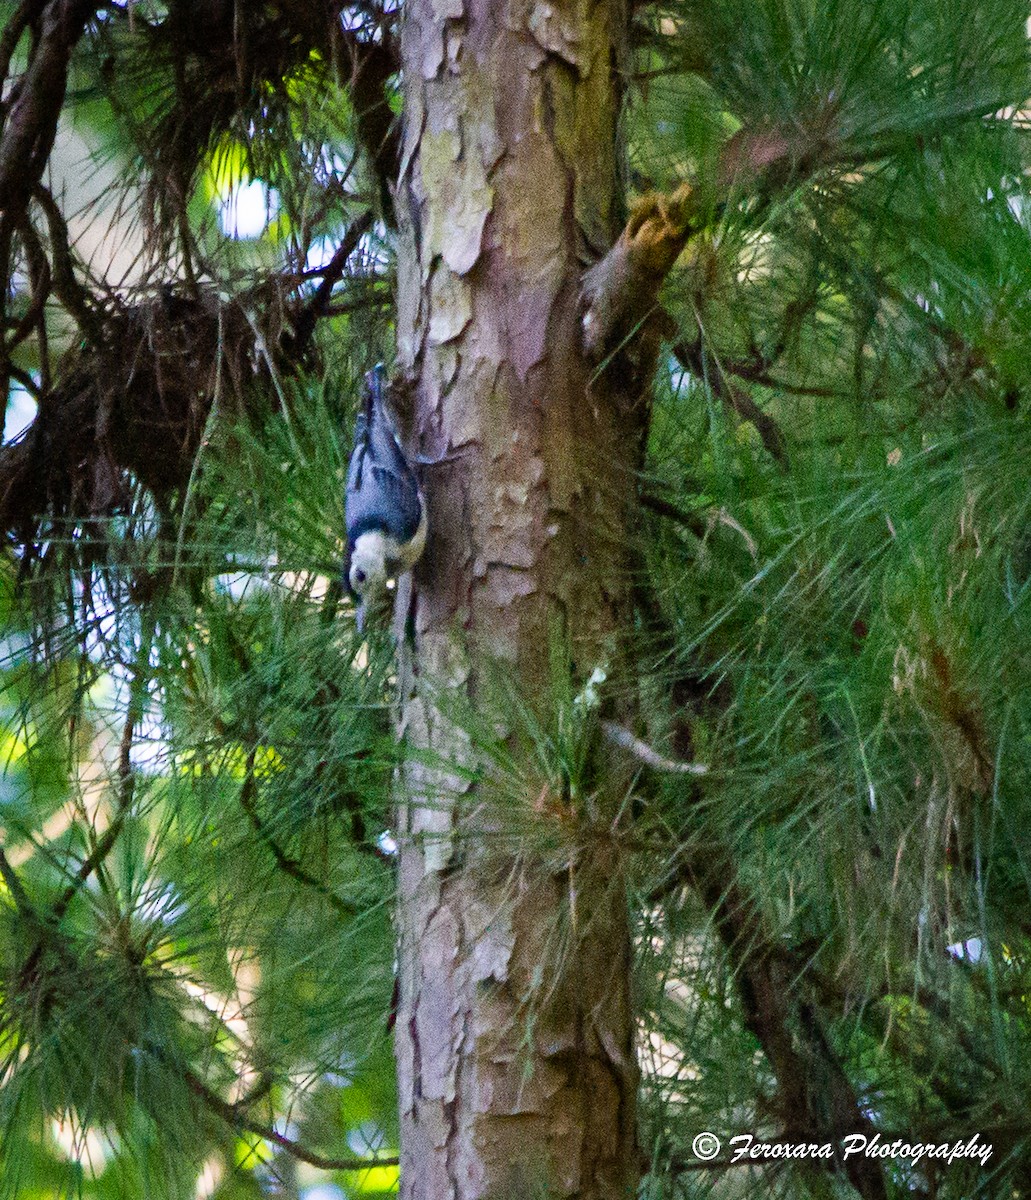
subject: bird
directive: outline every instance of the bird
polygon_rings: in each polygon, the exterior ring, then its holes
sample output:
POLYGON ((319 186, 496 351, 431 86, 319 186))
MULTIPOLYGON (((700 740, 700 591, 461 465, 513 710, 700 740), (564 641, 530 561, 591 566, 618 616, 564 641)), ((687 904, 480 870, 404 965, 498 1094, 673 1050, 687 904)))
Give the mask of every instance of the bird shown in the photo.
POLYGON ((403 449, 385 405, 386 372, 382 363, 366 374, 363 404, 356 420, 354 442, 347 473, 345 497, 345 518, 348 553, 346 576, 348 588, 358 602, 357 614, 359 629, 363 628, 366 612, 381 605, 389 580, 412 570, 425 549, 428 525, 425 499, 414 465, 403 449))

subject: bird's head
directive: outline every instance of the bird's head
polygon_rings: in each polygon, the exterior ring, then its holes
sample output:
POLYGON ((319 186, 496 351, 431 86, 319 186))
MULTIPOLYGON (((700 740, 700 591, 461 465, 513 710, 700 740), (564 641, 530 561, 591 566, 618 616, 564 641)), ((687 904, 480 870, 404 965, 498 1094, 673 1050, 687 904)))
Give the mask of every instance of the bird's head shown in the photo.
POLYGON ((348 573, 348 585, 358 600, 359 625, 363 621, 365 613, 371 609, 378 609, 385 601, 391 576, 387 539, 380 532, 370 532, 360 535, 351 551, 348 573))

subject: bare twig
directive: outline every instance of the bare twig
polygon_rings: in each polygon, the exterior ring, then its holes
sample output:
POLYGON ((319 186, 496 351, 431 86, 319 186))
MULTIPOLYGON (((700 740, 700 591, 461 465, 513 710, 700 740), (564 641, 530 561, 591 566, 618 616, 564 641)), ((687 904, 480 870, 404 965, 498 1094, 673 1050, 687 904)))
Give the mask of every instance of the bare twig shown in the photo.
POLYGON ((94 344, 100 344, 102 333, 102 317, 97 311, 95 298, 79 282, 75 275, 68 228, 64 216, 49 190, 39 183, 33 190, 32 197, 39 205, 47 219, 52 260, 53 291, 67 312, 74 318, 80 329, 94 344))
POLYGON ((641 492, 639 499, 642 506, 682 526, 700 538, 704 537, 707 528, 706 523, 697 513, 685 510, 662 497, 650 492, 641 492))
POLYGON ((397 1166, 400 1160, 395 1156, 385 1156, 372 1159, 350 1158, 333 1158, 319 1154, 306 1148, 300 1143, 278 1132, 274 1127, 253 1121, 246 1116, 242 1105, 232 1104, 224 1100, 191 1071, 185 1069, 184 1076, 188 1088, 225 1122, 235 1129, 241 1129, 267 1140, 300 1161, 324 1170, 363 1171, 386 1166, 397 1166))
MULTIPOLYGON (((18 232, 21 236, 31 284, 31 298, 25 312, 17 322, 5 346, 5 352, 9 353, 17 345, 37 329, 41 318, 44 314, 46 302, 49 296, 51 280, 50 266, 37 235, 26 218, 18 223, 18 232)), ((41 358, 45 347, 40 346, 41 358)))
POLYGON ((252 747, 247 757, 246 772, 240 795, 240 802, 253 828, 272 855, 278 867, 287 875, 322 895, 336 912, 345 917, 353 917, 358 911, 355 906, 342 899, 324 883, 306 871, 297 860, 288 856, 266 829, 258 814, 256 806, 255 752, 252 747))
POLYGON ((305 352, 312 336, 317 320, 327 312, 334 287, 343 275, 348 261, 358 246, 362 237, 371 229, 374 222, 374 215, 371 210, 355 218, 347 228, 337 249, 327 265, 323 268, 321 281, 309 300, 300 311, 295 319, 291 351, 294 357, 299 357, 305 352))
POLYGON ((604 719, 601 723, 602 732, 610 742, 626 750, 643 763, 653 769, 669 773, 677 773, 698 776, 708 774, 709 768, 707 764, 691 763, 670 759, 660 754, 646 743, 620 724, 604 719))
POLYGON ((785 437, 776 421, 759 407, 744 390, 730 381, 726 376, 736 373, 732 367, 718 364, 715 374, 706 375, 702 358, 702 344, 700 340, 692 344, 682 341, 675 343, 672 348, 673 353, 684 370, 700 377, 705 375, 712 390, 724 405, 755 427, 767 451, 785 469, 788 465, 785 437))

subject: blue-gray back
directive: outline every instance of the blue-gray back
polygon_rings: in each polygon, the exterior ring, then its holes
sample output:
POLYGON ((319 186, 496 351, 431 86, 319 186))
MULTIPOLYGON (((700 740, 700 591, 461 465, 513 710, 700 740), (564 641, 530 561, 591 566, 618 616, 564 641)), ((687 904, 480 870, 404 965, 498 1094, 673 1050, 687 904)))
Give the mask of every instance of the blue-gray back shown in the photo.
POLYGON ((356 421, 354 446, 349 463, 345 497, 347 538, 350 547, 363 532, 381 530, 403 545, 412 539, 419 525, 422 509, 418 480, 400 445, 384 405, 382 367, 366 375, 366 394, 362 411, 356 421))

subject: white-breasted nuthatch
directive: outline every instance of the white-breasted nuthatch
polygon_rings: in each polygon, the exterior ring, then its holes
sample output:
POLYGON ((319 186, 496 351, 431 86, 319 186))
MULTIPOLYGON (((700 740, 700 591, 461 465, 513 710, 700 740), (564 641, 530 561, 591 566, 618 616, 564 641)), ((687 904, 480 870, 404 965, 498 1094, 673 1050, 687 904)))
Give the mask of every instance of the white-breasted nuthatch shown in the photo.
POLYGON ((381 364, 365 375, 366 391, 356 423, 354 448, 349 461, 345 498, 345 514, 348 550, 347 583, 359 602, 358 615, 360 628, 366 611, 382 600, 389 580, 412 569, 424 550, 427 532, 425 499, 414 468, 403 449, 385 407, 385 370, 381 364))

